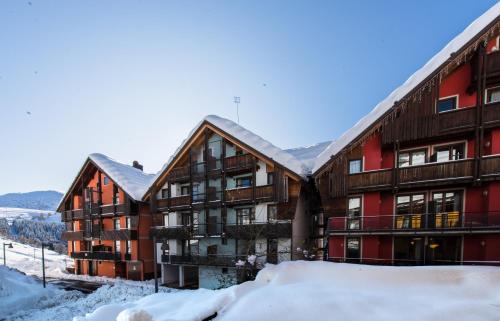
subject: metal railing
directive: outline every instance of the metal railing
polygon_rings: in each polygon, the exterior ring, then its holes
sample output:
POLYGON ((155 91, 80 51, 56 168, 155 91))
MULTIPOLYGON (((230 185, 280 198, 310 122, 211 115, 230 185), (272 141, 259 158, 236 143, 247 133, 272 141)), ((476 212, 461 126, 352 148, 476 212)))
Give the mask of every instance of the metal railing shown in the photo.
POLYGON ((346 216, 329 218, 328 232, 349 231, 391 231, 414 230, 450 230, 471 229, 500 228, 500 212, 468 212, 451 211, 447 212, 414 214, 367 215, 352 217, 346 216))
POLYGON ((120 253, 110 252, 97 252, 83 251, 81 252, 71 252, 71 257, 75 259, 99 260, 116 261, 120 261, 121 259, 121 255, 120 253))

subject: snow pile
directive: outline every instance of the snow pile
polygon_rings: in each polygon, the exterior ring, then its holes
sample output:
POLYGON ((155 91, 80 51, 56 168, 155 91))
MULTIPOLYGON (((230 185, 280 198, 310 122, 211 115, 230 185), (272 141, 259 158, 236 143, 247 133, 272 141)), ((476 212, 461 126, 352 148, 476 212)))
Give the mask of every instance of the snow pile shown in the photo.
POLYGON ((318 157, 313 168, 313 173, 317 172, 330 158, 338 153, 348 144, 355 139, 393 106, 396 101, 400 100, 429 76, 449 59, 452 53, 459 51, 462 47, 493 21, 499 17, 500 9, 500 2, 498 2, 481 16, 471 23, 468 27, 445 46, 442 50, 429 60, 426 64, 407 79, 401 86, 396 89, 387 97, 374 107, 372 111, 360 120, 337 140, 331 143, 318 157))
POLYGON ((323 142, 315 144, 310 146, 287 149, 285 151, 293 156, 303 163, 306 174, 310 174, 315 163, 317 156, 323 152, 333 141, 326 141, 328 142, 323 142))
POLYGON ((75 318, 75 321, 117 320, 122 321, 142 321, 149 320, 160 321, 175 320, 182 321, 203 319, 217 312, 217 320, 252 320, 314 320, 399 321, 403 319, 407 321, 498 321, 500 314, 500 268, 490 267, 455 266, 429 267, 385 267, 315 262, 296 261, 282 263, 278 265, 269 265, 259 273, 256 280, 221 290, 206 290, 184 291, 151 295, 132 303, 104 306, 85 317, 75 318))
POLYGON ((9 314, 25 307, 34 305, 39 301, 49 298, 59 291, 51 286, 43 288, 41 284, 31 277, 25 275, 4 266, 0 266, 0 319, 4 318, 9 314))

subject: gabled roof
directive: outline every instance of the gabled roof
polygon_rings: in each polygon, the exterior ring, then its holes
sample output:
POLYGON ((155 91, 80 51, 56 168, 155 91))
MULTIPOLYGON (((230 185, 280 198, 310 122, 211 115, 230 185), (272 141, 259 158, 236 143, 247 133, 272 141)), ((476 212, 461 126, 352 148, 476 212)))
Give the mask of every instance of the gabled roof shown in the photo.
POLYGON ((395 90, 387 97, 374 107, 372 111, 361 119, 352 127, 341 135, 340 138, 330 144, 316 159, 312 172, 315 173, 321 169, 328 161, 379 119, 383 115, 394 106, 395 103, 403 98, 446 62, 452 54, 458 51, 463 47, 479 33, 498 18, 500 14, 500 1, 473 22, 461 33, 451 41, 438 53, 433 57, 421 68, 412 75, 399 87, 395 90))
POLYGON ((197 132, 205 125, 211 125, 222 132, 227 136, 231 137, 273 161, 277 163, 298 176, 303 176, 307 173, 307 169, 304 164, 292 155, 252 132, 232 121, 215 115, 208 115, 201 120, 191 131, 186 139, 180 145, 169 159, 162 167, 151 182, 152 185, 158 180, 185 148, 197 132))
POLYGON ((323 152, 333 141, 326 141, 309 146, 305 147, 299 147, 287 149, 283 150, 296 158, 303 163, 304 168, 307 170, 307 174, 310 174, 315 163, 317 156, 323 152))
POLYGON ((154 175, 145 173, 142 171, 132 166, 121 163, 105 155, 98 153, 93 153, 88 156, 67 192, 61 200, 57 208, 59 210, 60 206, 65 202, 69 194, 74 187, 79 178, 87 166, 91 163, 99 169, 106 175, 131 198, 136 201, 141 201, 142 197, 151 184, 154 175))

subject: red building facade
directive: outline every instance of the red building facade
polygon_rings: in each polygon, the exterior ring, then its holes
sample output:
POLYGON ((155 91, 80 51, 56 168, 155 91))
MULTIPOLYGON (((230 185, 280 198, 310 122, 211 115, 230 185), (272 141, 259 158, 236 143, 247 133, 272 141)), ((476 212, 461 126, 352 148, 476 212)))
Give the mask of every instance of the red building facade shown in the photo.
POLYGON ((500 263, 500 150, 500 79, 499 16, 486 23, 482 30, 470 38, 455 52, 435 70, 420 70, 413 77, 418 77, 425 73, 422 81, 362 129, 356 128, 347 134, 354 137, 341 146, 342 142, 332 144, 330 158, 315 168, 314 177, 321 196, 322 210, 326 232, 325 256, 328 260, 380 264, 455 264, 500 263))

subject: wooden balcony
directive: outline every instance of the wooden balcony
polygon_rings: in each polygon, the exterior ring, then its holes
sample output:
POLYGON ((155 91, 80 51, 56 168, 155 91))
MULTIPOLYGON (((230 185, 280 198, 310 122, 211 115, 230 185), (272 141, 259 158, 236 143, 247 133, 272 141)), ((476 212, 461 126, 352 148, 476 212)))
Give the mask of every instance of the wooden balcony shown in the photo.
POLYGON ((83 231, 66 231, 62 233, 61 238, 62 240, 69 241, 79 241, 83 240, 83 231))
POLYGON ((485 180, 498 179, 500 176, 500 155, 497 155, 493 156, 487 156, 482 158, 481 163, 481 169, 482 179, 485 180))
POLYGON ((483 122, 485 126, 486 127, 490 127, 499 126, 500 124, 500 103, 498 102, 496 103, 486 104, 483 109, 483 122))
POLYGON ((190 176, 189 170, 189 166, 183 166, 181 167, 177 167, 172 169, 168 175, 168 181, 171 182, 175 182, 188 180, 190 176))
MULTIPOLYGON (((249 201, 253 201, 253 187, 245 187, 241 188, 231 189, 225 191, 225 201, 229 203, 249 201)), ((265 201, 267 200, 272 201, 274 198, 274 185, 266 185, 262 186, 255 186, 255 200, 261 201, 265 201)))
POLYGON ((78 219, 84 219, 84 213, 83 209, 77 209, 73 210, 68 210, 63 212, 61 216, 62 220, 66 222, 78 219))
POLYGON ((173 197, 169 199, 170 203, 169 207, 174 208, 172 207, 177 207, 190 206, 191 204, 191 196, 189 195, 182 195, 184 196, 173 197))
POLYGON ((468 181, 472 179, 474 174, 474 160, 470 159, 439 163, 431 163, 423 165, 406 167, 398 169, 398 179, 400 185, 407 184, 405 185, 423 183, 440 183, 436 180, 453 180, 454 182, 459 181, 468 181))
POLYGON ((136 240, 137 238, 137 230, 125 229, 121 229, 119 230, 101 230, 100 233, 100 239, 103 240, 136 240))
POLYGON ((192 236, 193 228, 190 226, 173 226, 171 227, 155 227, 151 228, 150 233, 151 237, 155 236, 158 239, 179 239, 181 240, 188 239, 192 236))
POLYGON ((246 256, 226 255, 216 255, 201 256, 197 255, 162 255, 161 258, 163 263, 173 264, 198 265, 213 266, 232 267, 236 267, 236 263, 240 260, 244 261, 248 258, 246 256))
POLYGON ((121 255, 120 253, 110 252, 91 252, 85 251, 83 252, 71 252, 71 257, 75 259, 95 260, 106 261, 121 261, 121 255))
POLYGON ((241 239, 254 239, 259 237, 268 238, 290 238, 292 234, 292 226, 290 222, 278 222, 276 223, 255 223, 251 224, 231 225, 227 225, 224 227, 226 235, 226 237, 230 238, 241 239))
POLYGON ((361 191, 378 190, 386 188, 391 188, 393 183, 393 169, 383 169, 385 170, 371 171, 353 174, 350 174, 348 178, 348 189, 351 191, 361 191))
MULTIPOLYGON (((465 159, 462 160, 438 163, 430 163, 422 165, 405 167, 394 169, 386 169, 371 171, 348 175, 348 190, 350 194, 367 191, 374 191, 387 190, 393 188, 396 182, 398 187, 427 186, 443 185, 461 182, 471 182, 474 174, 474 159, 465 159), (393 175, 397 175, 395 180, 393 175)), ((493 158, 483 163, 485 170, 493 173, 498 170, 498 160, 493 158)))
POLYGON ((242 155, 238 155, 224 158, 225 171, 228 172, 235 172, 249 170, 253 168, 254 160, 252 155, 250 154, 246 154, 242 155))

